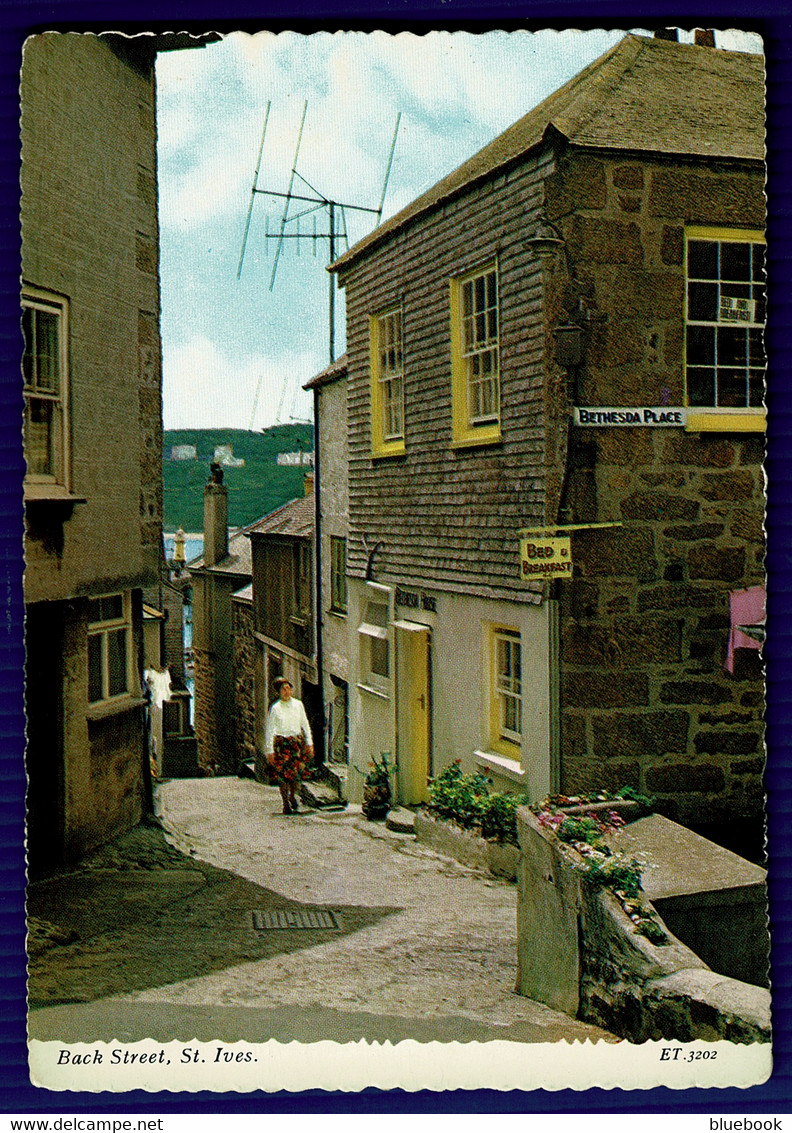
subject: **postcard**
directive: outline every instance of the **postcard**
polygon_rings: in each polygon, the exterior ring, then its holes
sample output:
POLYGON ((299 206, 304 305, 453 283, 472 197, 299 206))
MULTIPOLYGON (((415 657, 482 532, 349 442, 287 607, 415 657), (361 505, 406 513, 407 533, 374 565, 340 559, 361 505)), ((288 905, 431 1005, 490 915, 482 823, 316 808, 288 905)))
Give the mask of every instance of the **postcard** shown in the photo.
POLYGON ((38 32, 26 41, 21 68, 22 284, 28 820, 28 1020, 30 1081, 49 1092, 503 1089, 754 1087, 772 1074, 764 794, 766 312, 765 69, 761 37, 733 28, 401 33, 38 32))

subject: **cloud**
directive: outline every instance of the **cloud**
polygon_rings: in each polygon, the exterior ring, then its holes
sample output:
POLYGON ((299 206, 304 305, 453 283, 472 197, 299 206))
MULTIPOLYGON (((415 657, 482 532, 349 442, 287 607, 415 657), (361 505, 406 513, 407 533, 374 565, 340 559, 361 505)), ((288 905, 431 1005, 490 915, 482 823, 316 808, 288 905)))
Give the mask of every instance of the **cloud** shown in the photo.
POLYGON ((257 430, 275 423, 280 410, 280 421, 288 421, 293 417, 305 420, 311 416, 312 396, 301 389, 302 384, 322 367, 323 361, 309 351, 273 357, 225 353, 207 337, 200 335, 165 353, 163 387, 165 410, 164 428, 251 428, 257 430))

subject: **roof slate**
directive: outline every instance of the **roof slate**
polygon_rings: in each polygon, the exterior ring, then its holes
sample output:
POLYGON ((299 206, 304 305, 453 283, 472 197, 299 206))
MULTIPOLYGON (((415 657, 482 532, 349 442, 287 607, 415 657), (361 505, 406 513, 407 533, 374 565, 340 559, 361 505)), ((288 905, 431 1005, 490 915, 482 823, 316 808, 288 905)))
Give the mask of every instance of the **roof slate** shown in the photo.
POLYGON ((574 146, 698 157, 714 157, 762 162, 765 154, 764 102, 764 58, 759 55, 684 44, 630 34, 501 134, 496 139, 389 220, 371 232, 331 265, 330 270, 344 269, 368 249, 436 205, 522 157, 542 143, 551 128, 574 146))
POLYGON ((251 526, 247 530, 250 535, 273 534, 300 537, 309 537, 313 534, 314 526, 314 498, 312 494, 291 501, 277 509, 251 526))

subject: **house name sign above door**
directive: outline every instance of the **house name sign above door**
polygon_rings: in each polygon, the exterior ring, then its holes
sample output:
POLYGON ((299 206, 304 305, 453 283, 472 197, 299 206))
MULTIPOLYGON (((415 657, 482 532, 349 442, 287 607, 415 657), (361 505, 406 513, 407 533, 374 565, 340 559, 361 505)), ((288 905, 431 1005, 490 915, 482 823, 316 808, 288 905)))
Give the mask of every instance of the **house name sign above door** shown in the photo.
POLYGON ((586 427, 598 426, 664 427, 685 426, 687 419, 687 407, 654 406, 656 407, 575 407, 573 411, 575 425, 586 427))

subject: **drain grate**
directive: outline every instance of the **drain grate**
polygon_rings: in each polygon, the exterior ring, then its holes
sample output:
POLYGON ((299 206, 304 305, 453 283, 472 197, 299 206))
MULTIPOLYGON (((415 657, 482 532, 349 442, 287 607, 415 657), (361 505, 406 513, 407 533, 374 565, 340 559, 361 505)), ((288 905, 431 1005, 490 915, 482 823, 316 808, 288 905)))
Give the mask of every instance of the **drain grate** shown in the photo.
POLYGON ((339 917, 332 910, 286 909, 270 909, 252 912, 253 926, 256 930, 301 929, 327 929, 336 930, 340 929, 339 917))

